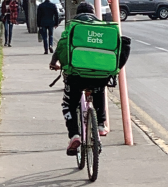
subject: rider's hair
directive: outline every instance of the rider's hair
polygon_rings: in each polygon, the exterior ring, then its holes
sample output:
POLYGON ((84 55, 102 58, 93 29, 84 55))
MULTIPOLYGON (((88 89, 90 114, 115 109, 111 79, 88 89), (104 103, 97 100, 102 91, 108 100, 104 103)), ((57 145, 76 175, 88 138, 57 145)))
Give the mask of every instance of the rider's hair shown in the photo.
POLYGON ((94 14, 95 12, 94 6, 90 3, 88 2, 81 2, 77 8, 77 10, 76 14, 87 13, 89 13, 94 14))

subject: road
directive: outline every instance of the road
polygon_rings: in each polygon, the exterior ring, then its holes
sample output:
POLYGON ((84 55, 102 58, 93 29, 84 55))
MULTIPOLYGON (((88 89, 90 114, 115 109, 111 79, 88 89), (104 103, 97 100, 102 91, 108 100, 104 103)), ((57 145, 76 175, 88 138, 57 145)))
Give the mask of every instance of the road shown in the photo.
MULTIPOLYGON (((168 35, 166 31, 168 30, 168 20, 158 20, 152 21, 146 16, 134 16, 128 18, 127 21, 121 23, 122 30, 122 34, 131 37, 132 41, 131 48, 131 54, 129 59, 126 65, 126 69, 128 86, 128 90, 131 108, 131 113, 136 116, 148 126, 153 129, 156 135, 164 139, 168 144, 168 117, 167 113, 168 109, 168 73, 167 75, 168 69, 167 61, 168 57, 168 35)), ((59 38, 60 34, 64 27, 64 23, 62 23, 62 26, 58 28, 57 32, 55 32, 55 38, 59 38)), ((118 88, 114 89, 114 93, 117 97, 119 95, 118 88)))
POLYGON ((165 134, 167 139, 167 132, 163 131, 162 127, 168 130, 168 117, 167 113, 168 109, 168 87, 167 89, 168 81, 168 67, 167 63, 168 55, 168 36, 167 32, 168 28, 168 20, 159 20, 151 21, 148 17, 141 16, 143 17, 138 17, 130 18, 127 22, 122 22, 122 33, 132 38, 131 53, 129 60, 126 66, 127 77, 129 97, 140 109, 137 113, 138 117, 146 123, 151 125, 152 128, 155 127, 155 131, 157 134, 158 130, 161 134, 158 134, 159 137, 165 134), (137 21, 134 19, 137 18, 137 21))

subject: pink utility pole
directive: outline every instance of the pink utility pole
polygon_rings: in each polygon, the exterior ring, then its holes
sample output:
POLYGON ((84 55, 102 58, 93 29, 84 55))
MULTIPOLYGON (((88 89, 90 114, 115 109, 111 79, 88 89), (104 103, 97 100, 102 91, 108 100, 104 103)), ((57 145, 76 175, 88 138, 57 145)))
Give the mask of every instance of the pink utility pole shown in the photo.
MULTIPOLYGON (((121 104, 122 112, 123 126, 124 132, 125 144, 128 145, 133 145, 133 140, 132 129, 130 115, 130 111, 128 97, 127 82, 126 80, 125 65, 121 70, 119 74, 119 82, 120 94, 121 104)), ((119 5, 119 1, 117 0, 111 0, 111 8, 113 20, 114 22, 118 22, 120 29, 120 35, 121 33, 121 25, 120 16, 119 5)))
POLYGON ((97 18, 101 20, 102 20, 102 16, 101 5, 101 0, 94 0, 95 13, 97 18))
MULTIPOLYGON (((106 116, 106 120, 105 124, 107 128, 108 132, 110 132, 109 117, 108 103, 107 90, 107 86, 105 89, 105 104, 106 116)), ((98 19, 102 20, 102 16, 101 5, 101 0, 94 0, 95 13, 98 19)))

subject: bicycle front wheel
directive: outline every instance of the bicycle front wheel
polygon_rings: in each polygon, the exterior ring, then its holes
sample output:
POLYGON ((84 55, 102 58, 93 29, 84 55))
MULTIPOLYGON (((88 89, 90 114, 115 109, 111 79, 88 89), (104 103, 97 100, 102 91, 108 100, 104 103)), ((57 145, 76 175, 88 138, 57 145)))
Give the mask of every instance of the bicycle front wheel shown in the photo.
POLYGON ((90 181, 94 182, 97 178, 98 174, 99 154, 99 145, 98 132, 98 128, 97 117, 95 109, 91 108, 88 111, 87 122, 86 139, 86 146, 87 164, 88 174, 90 181))

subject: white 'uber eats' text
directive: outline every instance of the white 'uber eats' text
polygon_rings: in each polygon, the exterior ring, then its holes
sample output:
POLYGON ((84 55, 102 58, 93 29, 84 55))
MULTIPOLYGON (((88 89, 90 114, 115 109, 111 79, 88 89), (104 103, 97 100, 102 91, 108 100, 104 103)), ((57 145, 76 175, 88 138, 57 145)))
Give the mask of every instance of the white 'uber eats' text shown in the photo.
POLYGON ((88 33, 87 42, 94 43, 98 43, 102 44, 103 42, 102 37, 104 33, 97 33, 94 31, 88 31, 88 33))

